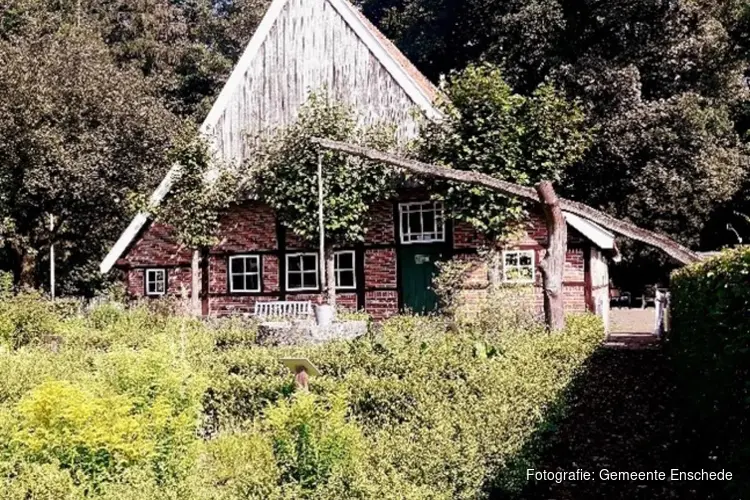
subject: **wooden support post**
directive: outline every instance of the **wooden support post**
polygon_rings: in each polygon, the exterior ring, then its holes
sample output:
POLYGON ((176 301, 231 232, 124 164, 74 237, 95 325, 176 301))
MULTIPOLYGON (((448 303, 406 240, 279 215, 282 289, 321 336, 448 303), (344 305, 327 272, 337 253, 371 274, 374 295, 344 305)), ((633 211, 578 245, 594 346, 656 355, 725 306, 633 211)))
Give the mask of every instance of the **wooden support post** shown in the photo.
POLYGON ((544 181, 535 186, 544 211, 548 237, 546 253, 539 265, 543 280, 544 306, 546 326, 552 332, 559 332, 565 328, 565 315, 563 297, 563 275, 567 250, 567 226, 558 199, 550 182, 544 181))
POLYGON ((200 316, 202 312, 201 295, 200 263, 201 257, 201 253, 199 249, 194 249, 192 254, 191 269, 191 289, 190 310, 190 314, 194 316, 200 316))
POLYGON ((304 366, 300 366, 296 368, 295 381, 295 385, 297 390, 308 391, 309 376, 304 366))

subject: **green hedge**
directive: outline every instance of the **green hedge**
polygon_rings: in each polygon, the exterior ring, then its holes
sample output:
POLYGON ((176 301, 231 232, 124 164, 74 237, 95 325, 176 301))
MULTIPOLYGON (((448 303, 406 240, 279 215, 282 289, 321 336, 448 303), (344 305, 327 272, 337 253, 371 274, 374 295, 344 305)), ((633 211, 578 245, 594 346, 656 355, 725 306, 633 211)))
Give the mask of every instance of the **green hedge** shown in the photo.
POLYGON ((525 483, 522 460, 534 458, 530 439, 603 336, 600 321, 590 316, 571 317, 565 333, 548 336, 541 327, 492 329, 461 328, 449 332, 441 318, 397 317, 381 325, 377 332, 361 340, 298 348, 269 348, 253 345, 251 326, 226 321, 211 325, 142 309, 128 311, 107 304, 83 317, 60 317, 36 297, 7 298, 0 304, 0 414, 0 498, 234 499, 255 498, 478 498, 491 487, 512 490, 525 483), (322 376, 312 378, 309 394, 293 392, 291 375, 278 359, 288 356, 307 356, 322 370, 322 376))
POLYGON ((700 443, 716 462, 736 472, 730 488, 741 489, 745 495, 750 494, 750 478, 738 472, 746 469, 750 459, 750 332, 750 247, 721 252, 718 256, 676 271, 671 282, 673 326, 670 341, 671 356, 676 368, 684 406, 684 414, 697 429, 700 443))

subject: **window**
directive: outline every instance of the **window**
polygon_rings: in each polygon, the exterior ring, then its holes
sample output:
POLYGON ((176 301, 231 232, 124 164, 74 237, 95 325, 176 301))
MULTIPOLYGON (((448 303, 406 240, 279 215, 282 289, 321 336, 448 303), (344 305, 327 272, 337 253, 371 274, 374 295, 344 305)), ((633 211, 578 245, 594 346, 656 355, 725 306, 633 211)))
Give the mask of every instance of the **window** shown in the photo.
POLYGON ((356 288, 355 266, 355 251, 342 251, 335 253, 335 271, 336 289, 352 289, 356 288))
POLYGON ((535 280, 535 265, 534 267, 535 253, 533 250, 514 250, 503 252, 503 278, 505 282, 514 283, 533 283, 535 280))
POLYGON ((229 276, 230 292, 238 292, 242 293, 253 292, 261 292, 261 286, 260 257, 256 255, 239 255, 229 257, 229 276))
POLYGON ((316 253, 307 253, 303 254, 291 254, 286 256, 287 271, 286 272, 286 280, 287 290, 293 291, 308 290, 317 290, 319 286, 318 283, 318 257, 316 253))
POLYGON ((444 213, 442 202, 413 202, 399 204, 401 242, 406 244, 411 243, 442 242, 445 241, 444 213))
POLYGON ((146 295, 151 296, 160 296, 165 294, 167 288, 166 273, 166 269, 147 269, 145 275, 145 285, 146 295))

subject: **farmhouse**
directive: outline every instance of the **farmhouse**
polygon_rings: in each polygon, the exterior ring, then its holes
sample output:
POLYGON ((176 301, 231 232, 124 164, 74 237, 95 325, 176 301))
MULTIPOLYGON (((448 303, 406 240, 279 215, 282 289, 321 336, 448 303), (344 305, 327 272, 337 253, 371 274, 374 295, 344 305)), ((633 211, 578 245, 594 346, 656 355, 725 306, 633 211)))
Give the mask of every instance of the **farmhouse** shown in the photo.
MULTIPOLYGON (((333 98, 352 106, 364 124, 386 122, 397 124, 397 139, 404 142, 418 134, 419 114, 431 120, 440 117, 434 105, 438 90, 355 8, 345 0, 274 0, 200 130, 211 142, 217 156, 225 161, 240 162, 248 157, 248 137, 291 124, 311 91, 325 92, 333 98)), ((380 319, 404 310, 429 311, 436 307, 436 298, 430 287, 436 261, 459 256, 474 260, 485 239, 468 225, 448 219, 441 203, 430 200, 428 191, 403 190, 398 197, 377 203, 371 210, 366 242, 355 246, 338 248, 335 260, 338 303, 353 309, 364 309, 380 319)), ((257 301, 286 300, 321 300, 321 272, 316 249, 302 242, 280 224, 271 209, 256 201, 246 201, 231 208, 222 218, 218 244, 204 251, 199 266, 203 314, 251 313, 257 301)), ((190 294, 192 251, 177 244, 171 229, 141 213, 130 224, 100 266, 103 273, 115 268, 121 271, 130 295, 136 297, 190 294)), ((565 305, 568 310, 593 310, 605 316, 608 308, 608 275, 606 254, 614 250, 614 235, 588 220, 568 212, 565 217, 570 228, 564 280, 565 305)), ((533 216, 528 220, 526 235, 502 253, 502 281, 536 286, 536 299, 541 306, 541 279, 536 269, 544 251, 547 236, 542 216, 533 216)), ((151 197, 156 204, 169 192, 171 178, 169 174, 151 197)), ((483 285, 475 282, 466 287, 480 290, 483 285)))

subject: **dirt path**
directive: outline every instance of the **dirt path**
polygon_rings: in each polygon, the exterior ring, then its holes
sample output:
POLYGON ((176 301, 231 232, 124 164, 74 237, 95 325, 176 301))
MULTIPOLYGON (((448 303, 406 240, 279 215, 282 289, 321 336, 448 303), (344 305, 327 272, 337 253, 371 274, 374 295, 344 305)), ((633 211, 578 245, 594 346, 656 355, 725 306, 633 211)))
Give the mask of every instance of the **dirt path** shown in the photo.
POLYGON ((593 473, 595 479, 586 481, 544 482, 530 482, 518 498, 526 500, 639 499, 715 499, 710 483, 659 481, 606 481, 599 478, 602 470, 618 472, 662 471, 669 476, 671 468, 693 469, 712 466, 691 446, 691 433, 685 429, 674 409, 674 379, 662 349, 614 348, 602 346, 590 360, 586 370, 571 387, 567 400, 568 413, 537 438, 544 450, 542 459, 533 466, 538 470, 555 471, 573 471, 580 469, 593 473))

